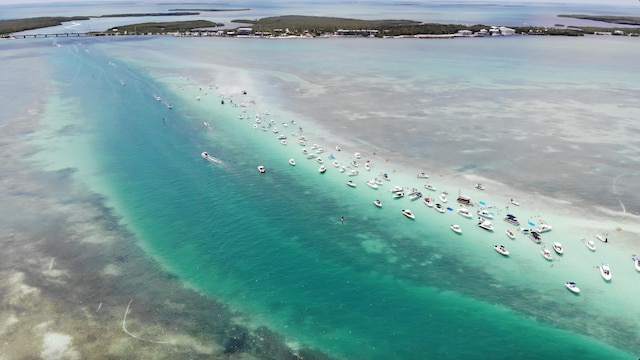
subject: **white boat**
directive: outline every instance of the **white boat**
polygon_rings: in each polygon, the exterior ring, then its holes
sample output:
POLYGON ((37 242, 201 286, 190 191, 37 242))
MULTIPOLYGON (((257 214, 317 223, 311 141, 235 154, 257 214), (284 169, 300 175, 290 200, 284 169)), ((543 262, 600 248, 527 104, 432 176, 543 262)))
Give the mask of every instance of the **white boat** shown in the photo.
POLYGON ((434 207, 434 209, 440 213, 444 213, 445 211, 444 207, 441 204, 437 203, 436 203, 434 207))
POLYGON ((301 140, 299 140, 298 143, 300 146, 306 146, 306 142, 301 140))
POLYGON ((258 126, 257 124, 254 124, 253 127, 254 130, 257 130, 258 126))
POLYGON ((338 161, 336 160, 335 159, 332 163, 334 167, 338 167, 340 166, 338 161))
POLYGON ((552 230, 552 226, 547 224, 540 224, 536 229, 537 232, 542 233, 547 232, 552 230))
POLYGON ((609 281, 613 278, 612 277, 611 271, 609 265, 605 262, 603 262, 599 267, 601 275, 605 281, 609 281))
POLYGON ((168 104, 167 107, 169 109, 173 109, 173 105, 172 104, 168 104))
POLYGON ((399 192, 403 191, 403 187, 399 186, 394 186, 391 190, 390 188, 390 192, 399 192))
POLYGON ((479 210, 477 213, 478 215, 488 219, 492 219, 494 218, 493 214, 486 210, 479 210))
POLYGON ((473 216, 468 209, 464 208, 459 208, 457 211, 458 214, 466 218, 471 218, 473 216))
POLYGON ((212 156, 206 152, 201 153, 201 155, 203 158, 211 162, 219 164, 223 164, 222 160, 219 159, 213 156, 212 156))
POLYGON ((508 256, 509 255, 509 251, 502 245, 494 245, 494 249, 499 253, 504 256, 508 256))
POLYGON ((410 211, 412 210, 406 209, 401 210, 401 211, 403 215, 410 219, 415 219, 415 215, 410 211))
POLYGON ((356 170, 352 170, 346 175, 351 176, 356 176, 360 173, 356 170))
POLYGON ((305 148, 304 148, 300 151, 304 154, 308 154, 308 150, 305 148))
POLYGON ((604 234, 598 234, 597 233, 596 238, 603 242, 608 242, 608 237, 604 234))
POLYGON ((547 249, 546 248, 542 248, 541 251, 542 256, 547 260, 552 261, 553 259, 551 252, 547 249))
POLYGON ((425 173, 423 171, 421 174, 420 172, 417 176, 417 178, 426 178, 428 179, 429 177, 430 176, 425 173))
POLYGON ((442 192, 439 196, 440 200, 444 203, 448 202, 447 201, 447 194, 446 192, 442 192))
POLYGON ((640 258, 634 257, 632 257, 632 259, 634 262, 634 264, 636 271, 640 272, 640 258))
POLYGON ((326 165, 325 166, 324 164, 320 166, 318 170, 320 172, 318 173, 324 174, 326 171, 327 170, 326 165))
POLYGON ((559 255, 563 254, 564 250, 562 244, 558 242, 554 242, 552 245, 553 248, 555 252, 559 255))
POLYGON ((351 187, 355 187, 354 188, 357 186, 353 181, 349 180, 346 184, 351 187))
POLYGON ((409 198, 412 201, 416 200, 422 197, 422 193, 420 192, 415 192, 411 194, 409 198))
POLYGON ((317 157, 317 155, 315 154, 307 154, 306 158, 309 159, 313 159, 317 157))
POLYGON ((433 185, 429 184, 425 184, 424 186, 427 190, 436 191, 436 189, 433 185))
POLYGON ((520 206, 520 203, 514 200, 515 199, 510 199, 510 203, 516 206, 520 206))
POLYGON ((277 138, 280 140, 287 139, 287 136, 283 134, 279 135, 277 138))
POLYGON ((450 226, 451 230, 459 234, 463 233, 462 232, 461 227, 459 226, 460 225, 454 224, 450 226))
POLYGON ((385 174, 382 174, 384 180, 386 181, 390 181, 390 178, 387 173, 383 173, 385 174))
POLYGON ((361 158, 361 154, 359 152, 355 152, 357 153, 354 153, 354 155, 356 159, 360 159, 361 158))
POLYGON ((278 131, 277 127, 273 127, 272 130, 274 133, 278 133, 279 129, 278 131))
POLYGON ((265 173, 266 171, 265 167, 261 165, 257 167, 258 171, 261 173, 265 173))
POLYGON ((295 160, 292 158, 290 159, 289 160, 289 164, 293 166, 297 165, 296 164, 295 160))
POLYGON ((370 163, 368 162, 366 162, 364 166, 367 171, 370 171, 371 167, 370 163))
POLYGON ((516 216, 511 214, 507 214, 504 219, 504 221, 512 225, 516 226, 520 226, 520 223, 516 216))
POLYGON ((578 287, 576 283, 571 281, 572 282, 566 282, 565 285, 568 290, 572 292, 577 294, 581 291, 579 287, 578 287))
POLYGON ((512 230, 508 229, 507 231, 506 229, 506 234, 509 238, 514 239, 515 239, 515 234, 512 230))
POLYGON ((494 228, 491 222, 487 220, 481 219, 477 226, 488 231, 494 231, 494 228))
POLYGON ((339 171, 342 173, 346 171, 346 165, 345 167, 344 165, 340 167, 339 171))
POLYGON ((379 185, 383 185, 383 181, 381 179, 375 178, 374 177, 374 182, 379 185))
POLYGON ((378 207, 382 207, 382 202, 379 200, 377 199, 373 201, 373 204, 378 207))
POLYGON ((354 161, 351 162, 351 166, 355 167, 359 167, 359 166, 358 162, 354 160, 354 161))
POLYGON ((366 182, 366 186, 367 185, 372 188, 374 189, 378 189, 378 184, 376 184, 374 180, 370 180, 366 182))
POLYGON ((321 157, 317 157, 316 160, 317 162, 321 164, 323 163, 323 159, 321 157))
POLYGON ((287 145, 288 144, 287 140, 283 139, 284 140, 280 140, 280 143, 283 145, 287 145))
POLYGON ((337 151, 341 151, 342 149, 341 150, 340 146, 335 146, 335 148, 337 151))
POLYGON ((434 205, 434 204, 429 197, 425 197, 423 201, 425 205, 427 205, 429 207, 433 207, 434 205))
POLYGON ((397 199, 400 198, 404 197, 404 192, 400 191, 401 192, 396 192, 393 194, 393 198, 397 199))
POLYGON ((476 189, 481 190, 485 190, 485 189, 482 184, 478 183, 475 186, 476 189))
POLYGON ((539 244, 542 242, 542 239, 539 233, 535 231, 529 231, 528 237, 529 235, 529 237, 534 243, 539 244))
POLYGON ((585 243, 589 250, 594 251, 596 250, 596 246, 594 241, 590 240, 588 241, 585 242, 585 243))

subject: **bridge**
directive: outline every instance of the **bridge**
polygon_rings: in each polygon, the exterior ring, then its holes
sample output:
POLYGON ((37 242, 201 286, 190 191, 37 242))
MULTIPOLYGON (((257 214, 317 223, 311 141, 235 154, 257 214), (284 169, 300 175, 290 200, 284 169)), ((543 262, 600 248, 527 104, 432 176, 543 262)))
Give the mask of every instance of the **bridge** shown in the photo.
POLYGON ((47 33, 25 34, 17 34, 11 35, 15 38, 38 38, 59 37, 76 37, 93 36, 97 36, 102 34, 81 33, 77 32, 69 32, 65 33, 47 33))

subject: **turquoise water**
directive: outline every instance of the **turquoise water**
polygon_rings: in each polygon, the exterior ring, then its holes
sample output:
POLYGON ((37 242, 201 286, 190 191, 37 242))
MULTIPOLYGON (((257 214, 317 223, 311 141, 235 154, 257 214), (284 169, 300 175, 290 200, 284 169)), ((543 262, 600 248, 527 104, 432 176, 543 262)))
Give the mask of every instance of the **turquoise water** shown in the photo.
MULTIPOLYGON (((497 238, 506 243, 504 234, 486 234, 452 213, 440 216, 420 203, 391 199, 388 192, 391 182, 375 192, 364 185, 366 173, 361 167, 355 190, 344 185, 346 178, 330 165, 327 175, 317 174, 318 163, 304 158, 291 136, 289 146, 280 145, 271 131, 252 130, 254 113, 288 123, 302 127, 312 143, 331 138, 322 128, 327 127, 339 135, 324 143, 326 150, 350 135, 368 132, 357 125, 345 125, 344 134, 334 122, 321 120, 331 106, 349 110, 350 99, 340 100, 325 92, 315 98, 326 107, 302 112, 291 103, 328 84, 366 90, 374 100, 376 89, 391 85, 403 72, 385 62, 355 62, 341 68, 341 58, 317 55, 337 44, 322 41, 283 43, 224 40, 207 43, 208 49, 195 39, 151 38, 147 40, 92 41, 80 44, 70 40, 45 52, 59 86, 48 115, 54 122, 74 124, 79 130, 77 152, 51 161, 80 164, 77 179, 94 185, 138 237, 142 247, 189 286, 222 301, 238 312, 238 321, 251 327, 265 325, 284 335, 291 346, 309 345, 338 358, 360 359, 485 358, 629 358, 637 349, 638 329, 633 316, 619 309, 628 303, 607 293, 595 270, 588 276, 584 273, 600 260, 581 261, 568 254, 553 269, 547 266, 526 237, 508 244, 514 255, 502 260, 491 248, 497 238), (587 293, 576 297, 562 288, 567 275, 580 282, 587 293), (285 60, 315 50, 317 57, 303 59, 289 70, 282 69, 285 60), (411 222, 400 215, 400 209, 411 206, 418 219, 411 222), (454 220, 465 228, 464 236, 454 235, 447 227, 454 220), (207 162, 199 156, 205 150, 223 161, 222 165, 207 162), (245 102, 250 119, 238 120, 242 108, 232 105, 245 102), (386 205, 380 210, 370 203, 380 197, 386 205), (266 165, 267 174, 258 174, 256 165, 266 165), (218 93, 234 95, 222 104, 218 93), (297 158, 295 168, 286 163, 289 157, 297 158), (59 101, 68 106, 52 112, 59 101), (360 80, 348 80, 352 69, 360 80), (324 65, 313 68, 312 63, 321 60, 324 65), (611 308, 598 303, 611 300, 611 308)), ((448 91, 508 78, 539 85, 545 80, 504 67, 467 80, 455 67, 477 70, 477 61, 501 57, 472 51, 464 55, 459 48, 440 43, 433 48, 416 49, 411 42, 346 41, 362 48, 361 60, 371 51, 392 52, 415 62, 424 51, 442 72, 416 72, 416 83, 429 76, 448 91)), ((631 266, 625 276, 619 264, 620 279, 609 286, 613 294, 637 294, 631 266)), ((376 174, 396 168, 369 153, 376 174)), ((566 82, 575 86, 580 70, 566 70, 566 82)), ((553 231, 576 253, 585 248, 571 245, 565 233, 553 231)), ((606 249, 599 250, 613 258, 628 257, 606 249)), ((395 101, 402 101, 404 89, 396 89, 395 101)), ((349 155, 327 150, 344 162, 349 155)), ((349 142, 344 149, 360 146, 361 142, 349 142)), ((444 161, 442 156, 424 163, 444 161)), ((530 69, 540 65, 520 63, 530 69)))

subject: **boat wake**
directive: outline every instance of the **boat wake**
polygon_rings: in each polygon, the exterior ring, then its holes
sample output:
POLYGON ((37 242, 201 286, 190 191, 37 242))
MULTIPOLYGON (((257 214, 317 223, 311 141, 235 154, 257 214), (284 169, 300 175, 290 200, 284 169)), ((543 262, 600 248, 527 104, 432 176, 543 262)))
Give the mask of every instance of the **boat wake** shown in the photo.
POLYGON ((218 164, 224 166, 225 164, 222 160, 213 156, 206 152, 203 152, 201 155, 202 157, 210 162, 218 164))

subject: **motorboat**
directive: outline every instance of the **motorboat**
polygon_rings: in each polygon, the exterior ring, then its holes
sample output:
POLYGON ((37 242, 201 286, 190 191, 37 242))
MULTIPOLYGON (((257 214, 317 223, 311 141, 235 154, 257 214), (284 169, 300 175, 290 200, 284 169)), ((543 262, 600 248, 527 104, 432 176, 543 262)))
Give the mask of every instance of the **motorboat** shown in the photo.
POLYGON ((415 192, 411 194, 409 198, 412 201, 416 200, 422 197, 422 193, 420 192, 415 192))
POLYGON ((209 152, 204 152, 200 154, 204 159, 209 161, 213 163, 222 164, 223 164, 222 160, 219 159, 209 154, 207 153, 209 152))
POLYGON ((173 109, 173 105, 172 104, 168 104, 167 107, 169 109, 173 109))
POLYGON ((390 181, 390 178, 388 174, 386 173, 383 174, 383 179, 386 181, 390 181))
POLYGON ((577 294, 580 293, 581 290, 580 289, 575 282, 569 281, 571 282, 565 282, 565 285, 568 290, 572 292, 577 294))
POLYGON ((434 204, 429 197, 425 197, 423 201, 425 205, 427 205, 429 207, 433 207, 434 205, 434 204))
POLYGON ((471 203, 471 201, 469 197, 462 195, 458 195, 457 202, 464 205, 470 205, 471 203))
POLYGON ((535 231, 530 231, 528 235, 529 237, 534 243, 539 244, 542 242, 542 239, 539 233, 535 231))
POLYGON ((516 206, 520 206, 520 203, 514 200, 515 199, 510 199, 510 202, 511 204, 516 206))
POLYGON ((519 220, 515 216, 511 214, 507 214, 504 219, 504 221, 512 225, 516 226, 520 226, 520 224, 519 220))
POLYGON ((302 140, 299 140, 298 143, 300 146, 306 146, 306 142, 302 140))
POLYGON ((553 248, 555 252, 559 255, 563 254, 564 250, 562 244, 558 242, 554 242, 552 245, 553 248))
POLYGON ((319 148, 320 147, 316 144, 313 144, 311 148, 313 150, 315 150, 319 148))
POLYGON ((529 235, 531 230, 523 227, 519 227, 518 230, 520 232, 525 235, 529 235))
POLYGON ((326 171, 327 170, 326 165, 325 166, 324 164, 320 166, 318 170, 320 172, 318 173, 324 174, 326 171))
POLYGON ((383 181, 381 179, 375 178, 374 177, 374 182, 379 185, 383 185, 383 181))
POLYGON ((390 188, 390 192, 400 192, 404 190, 403 187, 399 186, 394 186, 391 190, 390 188))
POLYGON ((423 171, 421 174, 420 172, 417 176, 417 178, 424 178, 428 179, 429 177, 430 176, 425 173, 423 171))
POLYGON ((277 138, 280 140, 287 139, 287 136, 283 134, 279 135, 277 138))
POLYGON ((357 186, 353 181, 349 180, 346 184, 351 187, 355 187, 354 188, 357 186))
POLYGON ((316 154, 310 153, 308 154, 307 154, 306 158, 309 159, 313 159, 317 157, 316 154))
POLYGON ((596 246, 594 241, 592 240, 588 240, 590 241, 585 241, 585 243, 588 249, 592 251, 594 251, 596 250, 596 246))
POLYGON ((254 130, 257 130, 258 129, 258 125, 256 124, 254 124, 253 127, 254 130))
POLYGON ((612 277, 611 271, 609 266, 606 262, 602 262, 599 268, 600 270, 601 275, 605 281, 609 281, 613 278, 612 277))
POLYGON ((297 165, 296 164, 295 160, 292 158, 290 159, 289 160, 289 164, 293 166, 297 165))
POLYGON ((340 167, 339 171, 342 173, 346 171, 346 165, 345 167, 344 165, 340 167))
POLYGON ((356 170, 352 170, 346 175, 351 176, 356 176, 360 173, 356 170))
POLYGON ((378 189, 378 184, 376 184, 374 180, 370 180, 366 182, 366 186, 367 185, 373 189, 378 189))
POLYGON ((488 231, 494 231, 494 228, 491 222, 487 220, 481 219, 477 226, 488 231))
POLYGON ((487 210, 482 209, 484 210, 479 210, 477 213, 478 215, 483 217, 487 219, 493 219, 494 217, 494 215, 487 210))
POLYGON ((332 164, 334 167, 338 167, 340 166, 338 161, 336 160, 335 159, 332 163, 332 164))
POLYGON ((511 239, 515 239, 515 234, 512 230, 508 229, 507 231, 506 229, 506 235, 511 239))
POLYGON ((547 249, 546 248, 542 248, 541 251, 542 256, 547 260, 552 261, 553 259, 551 252, 547 249))
POLYGON ((415 215, 411 212, 412 211, 408 209, 405 209, 401 210, 402 214, 408 218, 411 219, 415 220, 415 215))
POLYGON ((281 141, 280 139, 280 143, 283 145, 287 145, 288 144, 287 140, 283 139, 281 141))
POLYGON ((450 226, 451 230, 457 233, 457 234, 461 234, 462 232, 461 227, 459 225, 455 224, 454 224, 450 226))
POLYGON ((404 197, 404 192, 400 191, 401 192, 396 192, 393 194, 393 198, 397 199, 400 198, 404 197))
POLYGON ((634 262, 634 264, 636 271, 640 272, 640 258, 634 257, 632 257, 632 259, 634 262))
POLYGON ((257 167, 258 171, 261 173, 265 173, 266 171, 265 167, 261 165, 257 167))
POLYGON ((424 187, 428 190, 432 191, 436 191, 436 189, 433 185, 429 184, 425 184, 424 187))
POLYGON ((537 232, 542 233, 547 232, 552 230, 552 226, 547 224, 543 224, 545 223, 541 224, 536 228, 536 230, 537 232))
POLYGON ((448 202, 447 201, 447 194, 446 192, 442 192, 439 196, 440 200, 444 203, 448 202))
POLYGON ((466 218, 472 218, 473 215, 472 215, 468 209, 462 207, 457 210, 457 212, 458 214, 466 218))
POLYGON ((368 162, 366 162, 364 166, 365 168, 365 170, 370 171, 371 167, 370 163, 368 162))
POLYGON ((441 204, 437 203, 436 203, 434 207, 435 210, 441 213, 444 213, 445 211, 444 207, 441 204))
POLYGON ((208 160, 209 156, 210 155, 206 152, 202 152, 201 155, 203 158, 208 160))
POLYGON ((373 201, 373 204, 378 207, 382 207, 382 202, 379 200, 377 199, 373 201))
POLYGON ((308 150, 305 148, 304 148, 300 151, 304 154, 308 154, 308 150))
POLYGON ((317 156, 316 161, 321 164, 325 161, 321 158, 323 157, 318 157, 317 156))
POLYGON ((482 184, 478 183, 475 186, 476 189, 481 190, 485 190, 484 186, 482 184))
POLYGON ((509 255, 509 251, 502 245, 494 245, 494 249, 499 253, 504 256, 508 256, 509 255))
POLYGON ((340 146, 335 146, 335 148, 337 151, 341 151, 342 150, 340 146))
POLYGON ((354 155, 356 159, 360 159, 361 158, 361 154, 359 152, 355 152, 357 153, 354 153, 354 155))
POLYGON ((355 167, 359 167, 359 163, 358 162, 354 160, 354 161, 351 162, 351 166, 355 167))
POLYGON ((598 234, 597 233, 596 238, 603 242, 608 242, 608 237, 604 234, 598 234))

